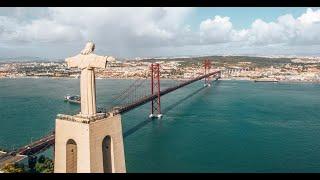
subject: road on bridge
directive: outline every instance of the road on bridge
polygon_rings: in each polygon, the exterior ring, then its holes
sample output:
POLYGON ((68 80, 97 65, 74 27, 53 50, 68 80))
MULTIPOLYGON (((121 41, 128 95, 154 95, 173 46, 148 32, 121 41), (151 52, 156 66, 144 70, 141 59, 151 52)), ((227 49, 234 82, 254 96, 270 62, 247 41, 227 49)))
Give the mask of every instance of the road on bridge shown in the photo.
POLYGON ((30 144, 16 150, 10 151, 12 152, 4 153, 4 152, 0 154, 0 169, 4 167, 6 164, 15 163, 20 161, 28 157, 28 155, 33 155, 44 151, 54 145, 55 135, 54 137, 54 132, 51 132, 51 133, 44 137, 30 144))
POLYGON ((22 155, 13 155, 9 153, 4 154, 0 155, 0 169, 2 169, 6 164, 10 164, 13 163, 18 162, 26 158, 28 156, 22 155))

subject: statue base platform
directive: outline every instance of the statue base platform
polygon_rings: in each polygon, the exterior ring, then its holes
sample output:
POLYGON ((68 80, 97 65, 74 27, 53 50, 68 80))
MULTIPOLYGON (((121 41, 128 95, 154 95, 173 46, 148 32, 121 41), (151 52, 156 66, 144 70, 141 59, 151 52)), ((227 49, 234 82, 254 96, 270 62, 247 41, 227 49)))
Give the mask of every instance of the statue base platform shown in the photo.
POLYGON ((57 115, 55 130, 55 157, 54 172, 57 173, 124 173, 126 172, 124 151, 121 118, 120 114, 112 116, 107 116, 103 113, 90 117, 83 117, 79 114, 74 116, 61 114, 57 115))

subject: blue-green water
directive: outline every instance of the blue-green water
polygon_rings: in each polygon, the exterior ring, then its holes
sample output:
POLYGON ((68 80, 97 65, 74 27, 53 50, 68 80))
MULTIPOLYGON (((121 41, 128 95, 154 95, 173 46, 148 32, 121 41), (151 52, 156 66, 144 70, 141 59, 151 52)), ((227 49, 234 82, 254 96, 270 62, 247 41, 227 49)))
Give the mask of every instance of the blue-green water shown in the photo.
MULTIPOLYGON (((162 108, 165 116, 160 120, 149 120, 150 104, 146 104, 122 116, 127 172, 134 172, 320 172, 320 84, 258 83, 243 81, 221 81, 209 88, 203 88, 202 82, 197 82, 167 95, 162 98, 162 108)), ((54 128, 54 120, 57 113, 76 113, 80 107, 63 102, 63 96, 67 94, 79 94, 79 79, 0 79, 0 146, 8 149, 29 143, 31 138, 36 139, 44 135, 54 128)), ((99 106, 106 103, 110 104, 111 96, 118 94, 121 89, 125 89, 133 81, 127 80, 97 80, 97 94, 99 106)), ((163 82, 163 87, 169 86, 170 81, 163 82)))

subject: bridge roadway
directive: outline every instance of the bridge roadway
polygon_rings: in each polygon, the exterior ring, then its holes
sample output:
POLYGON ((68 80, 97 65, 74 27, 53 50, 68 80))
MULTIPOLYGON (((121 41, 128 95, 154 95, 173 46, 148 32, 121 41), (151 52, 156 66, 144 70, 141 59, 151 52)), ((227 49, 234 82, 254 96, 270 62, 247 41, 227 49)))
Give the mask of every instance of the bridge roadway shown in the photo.
MULTIPOLYGON (((0 154, 0 169, 4 167, 6 164, 11 163, 15 163, 20 161, 28 157, 28 155, 32 155, 37 154, 46 150, 52 146, 53 146, 55 141, 54 130, 53 132, 30 144, 10 152, 0 154)), ((121 114, 131 110, 137 107, 153 100, 157 98, 157 94, 153 94, 155 95, 150 95, 140 99, 137 101, 128 105, 123 106, 118 108, 113 111, 114 114, 121 114)), ((187 85, 207 77, 215 75, 218 75, 222 72, 218 71, 217 71, 210 73, 206 74, 185 82, 173 87, 168 88, 164 90, 160 91, 160 96, 162 96, 183 87, 187 85)), ((221 77, 219 76, 216 78, 218 79, 221 77)))
POLYGON ((0 154, 0 169, 4 167, 6 164, 19 162, 20 161, 28 157, 28 155, 32 155, 37 154, 46 150, 51 147, 54 143, 55 139, 54 132, 51 132, 51 133, 44 137, 23 147, 20 148, 7 153, 4 153, 0 154))
MULTIPOLYGON (((114 109, 114 114, 121 114, 131 110, 135 108, 153 100, 158 96, 157 94, 153 94, 140 99, 130 104, 120 107, 114 109)), ((221 73, 221 71, 216 71, 198 77, 180 84, 176 86, 168 88, 164 90, 160 91, 160 96, 162 96, 187 85, 202 79, 210 76, 217 75, 221 73)), ((219 76, 218 78, 220 78, 219 76)))

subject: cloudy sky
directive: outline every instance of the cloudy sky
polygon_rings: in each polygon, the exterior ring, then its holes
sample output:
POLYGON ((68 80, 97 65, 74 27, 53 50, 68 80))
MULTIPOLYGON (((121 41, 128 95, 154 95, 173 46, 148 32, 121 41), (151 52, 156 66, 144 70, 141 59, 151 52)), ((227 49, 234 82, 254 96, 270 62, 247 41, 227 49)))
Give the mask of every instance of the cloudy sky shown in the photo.
POLYGON ((51 58, 62 58, 79 53, 87 40, 95 41, 97 54, 114 56, 123 58, 169 56, 208 55, 320 55, 320 8, 207 8, 97 8, 61 8, 5 8, 1 7, 0 12, 0 57, 33 56, 51 58))

